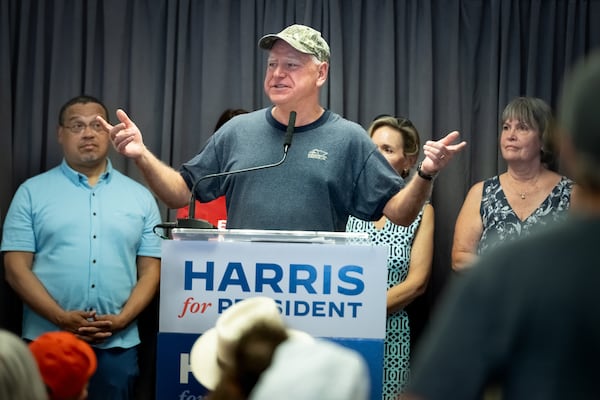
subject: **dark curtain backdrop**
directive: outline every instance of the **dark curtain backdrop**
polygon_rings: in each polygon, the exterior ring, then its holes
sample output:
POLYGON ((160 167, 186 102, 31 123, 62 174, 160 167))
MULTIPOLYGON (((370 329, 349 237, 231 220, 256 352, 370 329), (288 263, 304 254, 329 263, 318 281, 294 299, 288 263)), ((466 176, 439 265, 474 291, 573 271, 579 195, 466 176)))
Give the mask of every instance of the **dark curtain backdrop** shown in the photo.
MULTIPOLYGON (((439 138, 452 130, 459 130, 470 145, 437 179, 432 199, 436 212, 434 272, 427 293, 410 307, 413 332, 417 336, 450 272, 449 259, 455 218, 468 188, 475 182, 504 170, 497 144, 499 114, 509 100, 520 95, 539 96, 555 107, 564 75, 573 62, 600 44, 600 0, 224 0, 0 0, 0 120, 3 128, 0 138, 0 216, 3 220, 15 190, 25 179, 55 166, 62 157, 56 139, 57 113, 64 100, 82 93, 98 96, 107 104, 114 120, 114 109, 123 107, 141 128, 148 148, 173 167, 192 157, 209 135, 221 111, 228 107, 256 109, 269 105, 262 88, 266 53, 257 48, 257 41, 263 34, 275 32, 292 23, 305 23, 321 31, 332 48, 330 76, 322 95, 323 105, 366 127, 376 114, 388 113, 410 117, 418 128, 423 140, 439 138)), ((0 312, 0 325, 19 331, 20 304, 2 281, 0 312)), ((137 180, 142 180, 134 165, 115 153, 111 158, 116 167, 137 180)), ((155 328, 155 307, 149 312, 147 332, 155 328)), ((161 205, 165 221, 173 218, 173 212, 161 205)))

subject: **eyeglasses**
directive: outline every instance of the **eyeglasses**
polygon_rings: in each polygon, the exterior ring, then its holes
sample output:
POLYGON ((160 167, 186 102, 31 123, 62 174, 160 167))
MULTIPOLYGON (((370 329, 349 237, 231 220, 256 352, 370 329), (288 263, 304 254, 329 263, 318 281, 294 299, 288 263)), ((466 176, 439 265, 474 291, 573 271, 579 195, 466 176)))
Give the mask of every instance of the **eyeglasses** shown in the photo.
POLYGON ((82 122, 75 122, 71 125, 67 126, 65 126, 71 133, 75 134, 79 134, 83 132, 87 127, 89 127, 94 131, 98 133, 102 133, 106 132, 103 125, 99 122, 97 121, 93 121, 88 124, 86 124, 82 122))

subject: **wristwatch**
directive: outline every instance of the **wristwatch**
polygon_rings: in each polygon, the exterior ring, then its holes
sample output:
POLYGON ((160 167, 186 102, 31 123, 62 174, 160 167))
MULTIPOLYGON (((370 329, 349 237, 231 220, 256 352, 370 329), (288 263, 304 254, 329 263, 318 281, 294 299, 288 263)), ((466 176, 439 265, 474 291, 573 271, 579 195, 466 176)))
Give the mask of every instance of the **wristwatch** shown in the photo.
POLYGON ((432 181, 437 175, 437 173, 432 175, 424 173, 421 168, 422 166, 422 161, 418 164, 417 168, 417 172, 418 176, 425 180, 432 181))

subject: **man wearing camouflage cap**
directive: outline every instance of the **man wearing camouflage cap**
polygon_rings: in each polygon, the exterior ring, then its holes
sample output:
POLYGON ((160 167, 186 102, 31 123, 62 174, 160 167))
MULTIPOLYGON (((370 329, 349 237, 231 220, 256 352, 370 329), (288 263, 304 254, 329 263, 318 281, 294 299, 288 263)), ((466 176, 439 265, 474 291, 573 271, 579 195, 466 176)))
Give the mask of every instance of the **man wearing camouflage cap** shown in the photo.
POLYGON ((117 151, 135 160, 153 190, 169 207, 178 208, 189 203, 191 189, 203 203, 225 194, 228 208, 227 228, 328 231, 344 231, 349 214, 365 220, 377 220, 384 214, 395 223, 406 225, 411 223, 430 194, 433 178, 466 143, 452 144, 459 136, 457 131, 436 142, 430 141, 424 145, 425 158, 420 165, 419 176, 406 185, 377 149, 362 127, 321 106, 319 99, 320 90, 326 82, 329 70, 330 49, 320 32, 303 25, 291 25, 278 33, 264 36, 259 40, 259 47, 268 51, 264 89, 273 106, 235 117, 220 128, 208 141, 201 152, 177 171, 159 161, 144 145, 140 131, 121 109, 116 112, 121 124, 114 126, 105 123, 117 151), (271 164, 282 157, 282 148, 289 152, 285 161, 276 167, 199 181, 207 175, 271 164), (283 145, 289 125, 296 126, 292 146, 283 145))

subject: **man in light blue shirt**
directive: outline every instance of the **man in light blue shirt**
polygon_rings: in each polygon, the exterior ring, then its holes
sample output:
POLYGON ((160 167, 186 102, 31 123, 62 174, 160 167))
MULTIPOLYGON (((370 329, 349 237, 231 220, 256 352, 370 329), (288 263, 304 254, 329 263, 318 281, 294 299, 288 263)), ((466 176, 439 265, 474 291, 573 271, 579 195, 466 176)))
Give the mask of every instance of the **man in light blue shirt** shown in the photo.
POLYGON ((132 399, 138 371, 136 346, 140 343, 136 319, 157 292, 160 274, 160 238, 152 232, 154 227, 161 220, 155 199, 145 187, 115 170, 107 156, 111 145, 108 133, 96 119, 97 115, 107 118, 108 112, 100 100, 87 96, 79 96, 66 103, 60 111, 58 133, 58 140, 63 149, 64 159, 59 166, 29 179, 18 188, 5 220, 1 250, 5 255, 6 279, 24 302, 23 323, 23 337, 32 341, 44 332, 62 330, 74 333, 92 345, 98 356, 98 369, 90 382, 89 399, 132 399))

